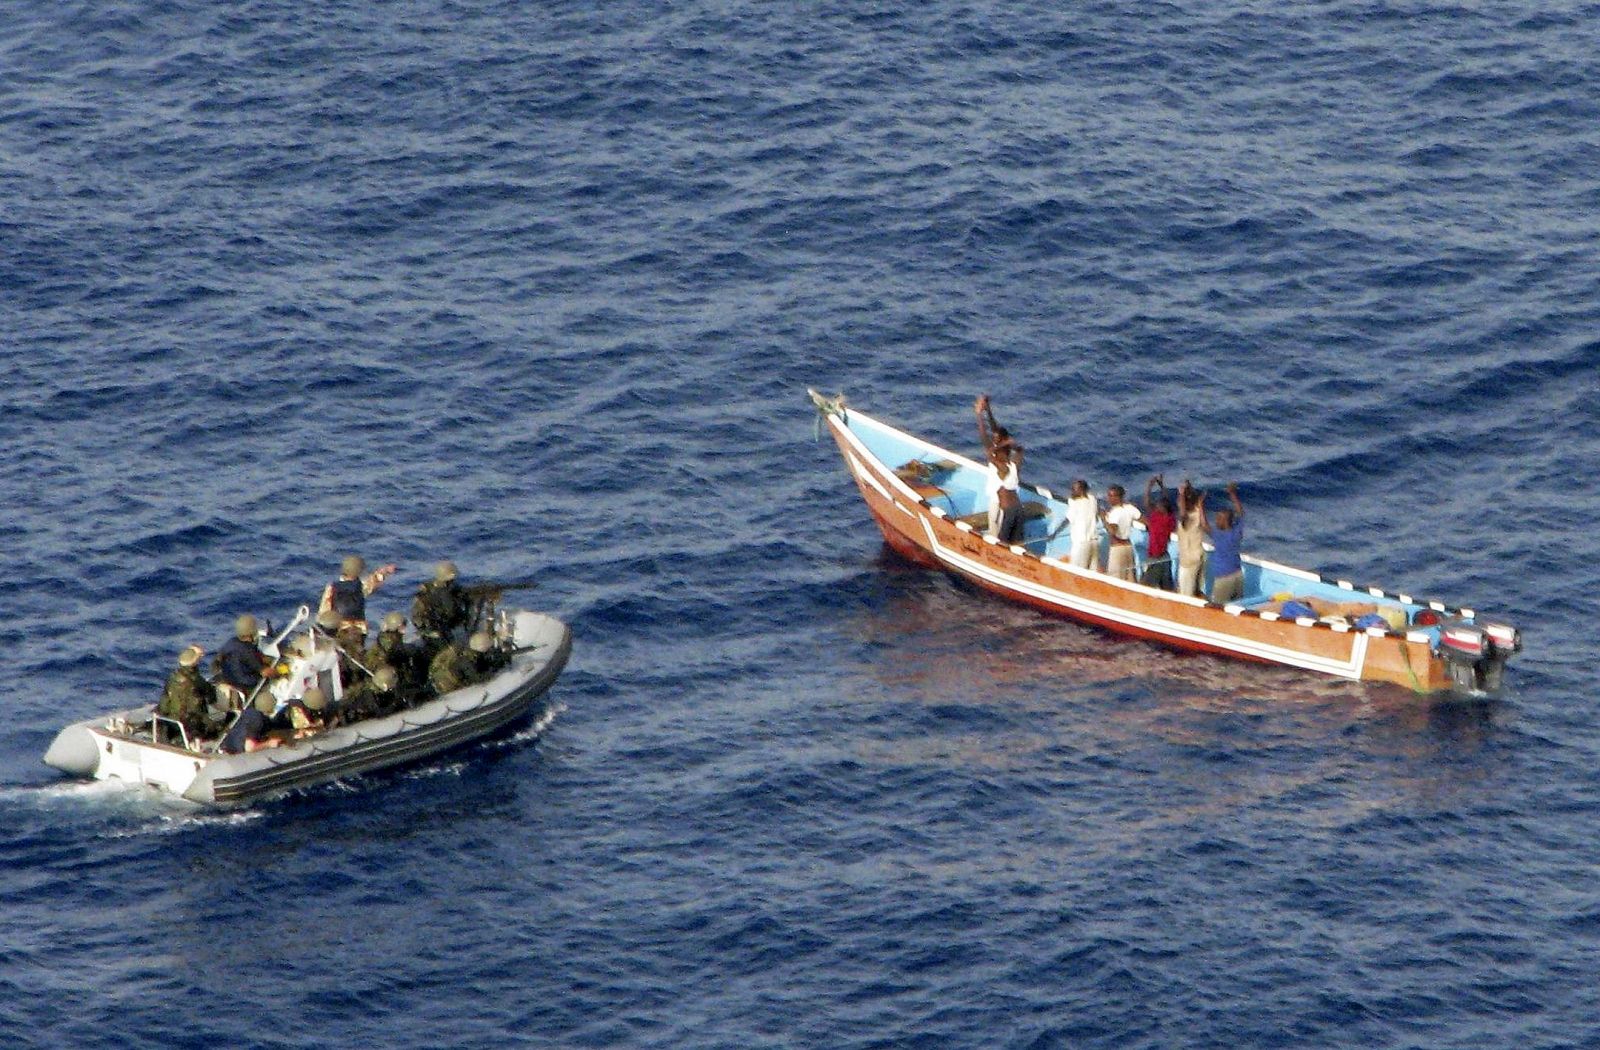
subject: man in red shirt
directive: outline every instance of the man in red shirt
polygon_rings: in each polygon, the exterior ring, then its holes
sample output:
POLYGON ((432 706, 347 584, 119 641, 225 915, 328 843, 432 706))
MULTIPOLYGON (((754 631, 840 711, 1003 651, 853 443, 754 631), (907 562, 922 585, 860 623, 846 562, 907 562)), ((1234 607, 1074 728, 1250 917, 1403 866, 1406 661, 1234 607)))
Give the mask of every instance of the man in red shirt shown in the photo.
POLYGON ((1141 582, 1147 586, 1169 591, 1173 589, 1172 563, 1168 551, 1168 545, 1176 524, 1174 503, 1165 488, 1163 476, 1158 474, 1149 479, 1145 496, 1145 522, 1148 534, 1147 558, 1141 582))

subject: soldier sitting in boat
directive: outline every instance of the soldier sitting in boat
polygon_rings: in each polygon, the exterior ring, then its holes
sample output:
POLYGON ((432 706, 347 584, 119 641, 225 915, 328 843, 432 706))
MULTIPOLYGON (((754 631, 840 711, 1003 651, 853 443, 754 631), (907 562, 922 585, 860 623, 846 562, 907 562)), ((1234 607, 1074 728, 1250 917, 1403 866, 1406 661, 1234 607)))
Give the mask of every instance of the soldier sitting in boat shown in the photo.
MULTIPOLYGON (((216 688, 201 674, 200 663, 205 651, 198 645, 189 645, 180 653, 177 667, 168 678, 156 710, 157 715, 181 724, 190 741, 200 738, 216 736, 223 728, 210 710, 217 699, 216 688)), ((182 738, 168 726, 161 726, 163 733, 169 743, 180 743, 182 738)))
POLYGON ((375 672, 385 667, 392 668, 396 673, 399 689, 404 692, 412 692, 424 686, 426 665, 422 663, 422 655, 418 647, 404 641, 405 618, 400 612, 391 612, 384 617, 381 630, 373 644, 364 651, 362 661, 366 667, 375 672))
POLYGON ((386 578, 396 571, 397 566, 393 564, 386 565, 363 577, 366 562, 358 555, 349 555, 343 559, 340 577, 326 586, 318 607, 319 611, 331 611, 337 615, 340 623, 360 623, 364 632, 366 619, 365 598, 379 588, 386 578))
POLYGON ((511 658, 508 648, 495 638, 492 632, 486 630, 478 633, 485 635, 489 648, 480 655, 478 663, 480 673, 484 679, 492 677, 509 665, 511 658))
POLYGON ((324 610, 318 614, 315 623, 318 638, 333 642, 347 661, 353 661, 358 663, 362 662, 365 625, 363 621, 342 621, 338 614, 331 610, 324 610))
POLYGON ((488 631, 480 630, 472 635, 466 644, 453 642, 435 656, 430 665, 430 685, 439 696, 481 682, 497 670, 497 655, 493 637, 488 631))
POLYGON ((296 739, 312 735, 326 727, 329 712, 326 695, 320 687, 314 685, 307 688, 300 698, 289 701, 279 717, 287 721, 296 739))
POLYGON ((349 684, 367 676, 370 672, 364 661, 362 624, 340 623, 336 615, 330 609, 318 614, 312 634, 315 645, 322 650, 335 649, 338 654, 338 669, 341 681, 349 684))
POLYGON ((229 707, 240 705, 255 691, 272 667, 272 662, 258 647, 259 628, 256 617, 245 613, 236 620, 234 637, 220 648, 214 659, 218 681, 229 707))
POLYGON ((277 706, 276 698, 268 691, 263 690, 255 699, 253 704, 244 709, 222 740, 220 750, 225 753, 232 754, 246 753, 280 746, 285 742, 281 736, 275 735, 272 716, 277 706))
POLYGON ((340 724, 347 725, 367 719, 385 716, 401 709, 405 706, 397 690, 398 676, 393 668, 385 666, 375 670, 372 676, 352 684, 345 692, 340 708, 340 724))
POLYGON ((458 571, 453 561, 443 561, 437 566, 434 579, 421 586, 414 599, 411 618, 419 633, 425 652, 431 655, 448 646, 455 632, 468 628, 471 612, 471 600, 457 581, 458 571))

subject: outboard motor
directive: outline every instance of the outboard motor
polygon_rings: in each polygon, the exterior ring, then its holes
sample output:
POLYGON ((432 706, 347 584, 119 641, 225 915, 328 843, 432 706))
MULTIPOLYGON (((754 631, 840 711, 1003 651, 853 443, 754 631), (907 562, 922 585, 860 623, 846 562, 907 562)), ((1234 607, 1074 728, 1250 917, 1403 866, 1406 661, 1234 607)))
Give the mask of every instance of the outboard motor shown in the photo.
POLYGON ((1460 689, 1474 693, 1496 692, 1501 688, 1505 661, 1521 648, 1520 633, 1514 628, 1501 625, 1483 625, 1463 620, 1447 624, 1441 629, 1439 649, 1453 681, 1460 689))

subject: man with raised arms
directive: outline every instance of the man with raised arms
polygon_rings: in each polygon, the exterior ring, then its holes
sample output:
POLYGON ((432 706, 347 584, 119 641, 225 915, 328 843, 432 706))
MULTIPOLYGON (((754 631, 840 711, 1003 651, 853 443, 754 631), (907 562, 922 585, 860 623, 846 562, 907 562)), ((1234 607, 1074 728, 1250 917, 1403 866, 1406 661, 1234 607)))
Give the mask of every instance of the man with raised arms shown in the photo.
POLYGON ((985 450, 987 471, 986 484, 988 522, 987 534, 1007 544, 1019 543, 1022 538, 1022 526, 1019 472, 1024 452, 1006 429, 997 423, 987 394, 981 394, 974 404, 980 438, 985 450))
POLYGON ((1165 488, 1163 476, 1158 474, 1148 480, 1145 498, 1145 519, 1148 536, 1146 565, 1142 580, 1145 585, 1162 590, 1172 590, 1174 581, 1171 560, 1168 550, 1169 542, 1176 525, 1173 502, 1165 488))
POLYGON ((1192 597, 1199 597, 1205 552, 1203 546, 1205 527, 1204 492, 1196 489, 1186 478, 1179 490, 1179 513, 1175 529, 1178 542, 1178 578, 1177 593, 1192 597))
POLYGON ((1236 483, 1230 482, 1226 488, 1232 504, 1232 510, 1218 510, 1214 523, 1203 526, 1212 541, 1213 581, 1210 600, 1218 604, 1226 604, 1243 596, 1244 587, 1240 549, 1242 541, 1242 520, 1244 513, 1236 483))

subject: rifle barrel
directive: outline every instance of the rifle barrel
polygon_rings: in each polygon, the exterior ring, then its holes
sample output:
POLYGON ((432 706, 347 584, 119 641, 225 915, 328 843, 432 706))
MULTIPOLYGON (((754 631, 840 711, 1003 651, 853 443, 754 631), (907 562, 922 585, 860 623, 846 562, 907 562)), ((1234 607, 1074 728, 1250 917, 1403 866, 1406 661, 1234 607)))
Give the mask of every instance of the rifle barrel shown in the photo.
POLYGON ((537 581, 527 581, 495 582, 488 582, 466 585, 461 590, 470 595, 502 592, 507 591, 532 589, 538 586, 537 581))

